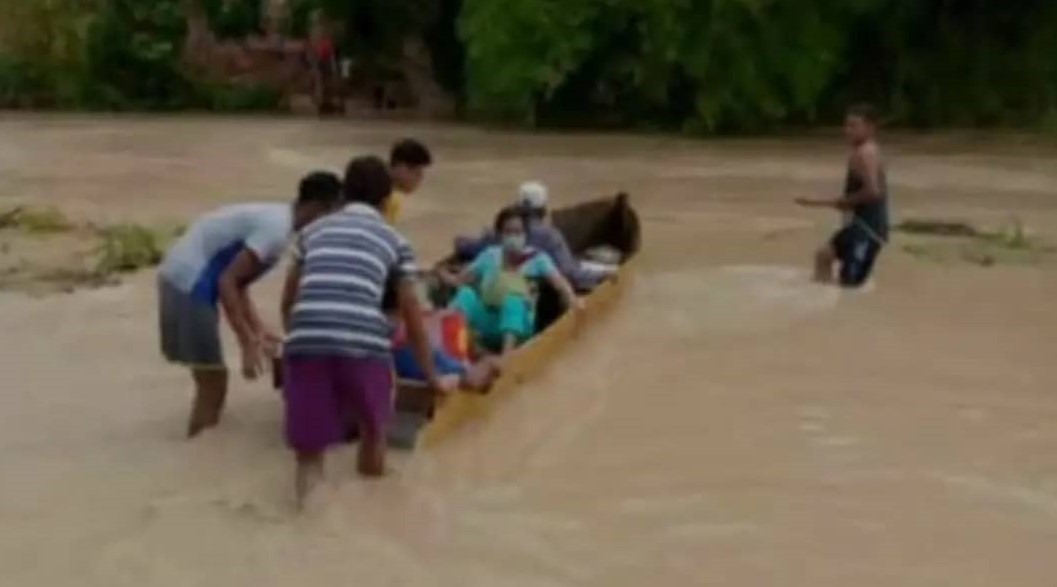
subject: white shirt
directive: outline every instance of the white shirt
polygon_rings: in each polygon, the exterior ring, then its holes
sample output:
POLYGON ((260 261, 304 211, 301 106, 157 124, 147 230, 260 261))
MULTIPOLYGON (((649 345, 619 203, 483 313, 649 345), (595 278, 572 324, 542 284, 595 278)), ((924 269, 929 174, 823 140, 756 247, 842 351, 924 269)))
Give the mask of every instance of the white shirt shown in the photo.
POLYGON ((292 231, 293 219, 290 204, 258 203, 226 206, 197 220, 168 252, 159 269, 160 276, 175 287, 204 302, 216 303, 218 296, 218 283, 221 276, 241 250, 249 249, 268 270, 278 261, 288 244, 292 231))

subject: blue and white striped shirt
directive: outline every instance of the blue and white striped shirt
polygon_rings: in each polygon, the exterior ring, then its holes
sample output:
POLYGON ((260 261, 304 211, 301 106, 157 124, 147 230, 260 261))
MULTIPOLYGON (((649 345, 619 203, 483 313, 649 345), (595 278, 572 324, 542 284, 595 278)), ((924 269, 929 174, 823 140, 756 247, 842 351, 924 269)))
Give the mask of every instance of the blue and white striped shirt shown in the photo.
POLYGON ((320 219, 304 229, 294 251, 295 261, 301 264, 300 285, 291 316, 290 331, 285 344, 287 355, 341 355, 359 357, 390 358, 393 326, 381 307, 387 282, 416 274, 417 270, 413 252, 408 241, 387 224, 376 209, 355 202, 343 210, 320 219))

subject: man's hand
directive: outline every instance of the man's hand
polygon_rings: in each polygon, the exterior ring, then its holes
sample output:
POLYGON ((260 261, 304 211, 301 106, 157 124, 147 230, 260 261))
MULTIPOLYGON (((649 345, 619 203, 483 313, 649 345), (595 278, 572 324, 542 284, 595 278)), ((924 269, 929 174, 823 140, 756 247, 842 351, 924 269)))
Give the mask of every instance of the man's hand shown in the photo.
POLYGON ((260 335, 260 345, 262 354, 266 357, 273 359, 279 357, 283 340, 282 336, 269 328, 264 327, 260 335))
POLYGON ((218 284, 220 301, 228 320, 240 343, 242 354, 242 370, 245 377, 251 380, 256 378, 262 371, 262 347, 259 331, 260 327, 254 309, 244 288, 265 269, 263 265, 252 250, 245 248, 236 255, 233 262, 221 276, 218 284))
POLYGON ((256 379, 263 371, 263 362, 260 344, 253 342, 242 344, 242 371, 243 375, 246 379, 251 381, 256 379))
POLYGON ((836 207, 836 201, 824 198, 795 198, 795 203, 803 207, 836 207))
POLYGON ((458 385, 457 378, 434 376, 429 378, 428 385, 436 397, 442 398, 453 392, 457 389, 458 385))
POLYGON ((442 266, 435 269, 435 273, 442 284, 453 288, 462 285, 459 275, 447 267, 442 266))

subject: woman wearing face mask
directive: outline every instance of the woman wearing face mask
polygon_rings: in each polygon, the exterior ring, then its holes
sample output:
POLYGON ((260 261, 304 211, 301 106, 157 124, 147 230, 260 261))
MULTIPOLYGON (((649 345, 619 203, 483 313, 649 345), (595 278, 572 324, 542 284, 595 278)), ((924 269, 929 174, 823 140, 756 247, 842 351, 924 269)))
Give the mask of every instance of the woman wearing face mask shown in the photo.
POLYGON ((525 225, 520 209, 512 207, 501 210, 495 221, 495 230, 500 239, 500 244, 486 249, 459 275, 441 274, 451 285, 461 285, 450 305, 465 316, 481 347, 505 354, 530 338, 534 334, 535 312, 530 280, 545 279, 561 294, 568 307, 578 311, 583 309, 583 301, 577 298, 569 282, 563 277, 547 254, 527 246, 525 225))

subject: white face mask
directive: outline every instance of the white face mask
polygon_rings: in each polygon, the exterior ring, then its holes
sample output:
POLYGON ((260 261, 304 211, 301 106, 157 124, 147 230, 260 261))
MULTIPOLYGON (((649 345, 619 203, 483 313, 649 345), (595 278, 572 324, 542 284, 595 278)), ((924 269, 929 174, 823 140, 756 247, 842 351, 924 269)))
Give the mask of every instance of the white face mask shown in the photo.
POLYGON ((502 238, 502 244, 504 249, 511 252, 521 252, 526 247, 526 238, 524 234, 519 234, 515 235, 504 235, 502 238))

